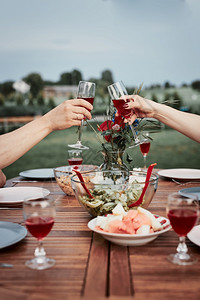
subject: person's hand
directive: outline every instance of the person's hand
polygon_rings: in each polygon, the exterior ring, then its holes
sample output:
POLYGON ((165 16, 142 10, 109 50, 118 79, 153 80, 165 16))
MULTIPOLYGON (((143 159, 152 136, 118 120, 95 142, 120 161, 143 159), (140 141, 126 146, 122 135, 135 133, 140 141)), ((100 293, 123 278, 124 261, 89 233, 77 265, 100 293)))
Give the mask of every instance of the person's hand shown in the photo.
POLYGON ((4 173, 3 174, 2 170, 0 170, 0 187, 3 187, 5 185, 6 181, 6 177, 4 173))
POLYGON ((85 100, 81 99, 74 99, 70 100, 67 100, 50 111, 45 115, 43 117, 48 120, 48 123, 51 130, 60 130, 68 128, 72 126, 81 126, 81 122, 84 118, 88 119, 92 118, 90 111, 94 108, 93 107, 90 103, 85 100))
POLYGON ((126 109, 130 109, 132 110, 132 114, 130 118, 129 119, 125 119, 124 122, 127 123, 132 124, 135 120, 136 118, 153 117, 154 113, 154 102, 150 100, 140 97, 142 96, 136 95, 129 95, 123 97, 126 102, 126 109))

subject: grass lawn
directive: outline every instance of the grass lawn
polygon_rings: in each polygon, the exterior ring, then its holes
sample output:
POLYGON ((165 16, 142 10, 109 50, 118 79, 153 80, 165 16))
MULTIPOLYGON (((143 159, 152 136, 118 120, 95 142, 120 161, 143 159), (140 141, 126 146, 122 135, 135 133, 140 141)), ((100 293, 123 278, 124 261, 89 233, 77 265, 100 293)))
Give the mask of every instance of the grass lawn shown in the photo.
MULTIPOLYGON (((200 168, 200 145, 179 133, 173 130, 163 130, 160 132, 152 135, 153 139, 148 157, 147 158, 147 165, 156 162, 158 168, 200 168)), ((18 176, 19 172, 21 171, 38 168, 48 168, 67 165, 67 157, 68 143, 74 143, 77 138, 77 128, 74 127, 66 130, 54 132, 47 137, 22 157, 12 164, 3 170, 7 177, 7 179, 18 176)), ((100 153, 101 147, 94 133, 89 129, 84 128, 82 140, 84 144, 89 146, 91 149, 83 151, 83 164, 91 164, 100 165, 103 161, 101 151, 100 153)), ((130 168, 143 166, 143 158, 138 147, 130 149, 126 151, 132 156, 133 160, 130 166, 130 168)))

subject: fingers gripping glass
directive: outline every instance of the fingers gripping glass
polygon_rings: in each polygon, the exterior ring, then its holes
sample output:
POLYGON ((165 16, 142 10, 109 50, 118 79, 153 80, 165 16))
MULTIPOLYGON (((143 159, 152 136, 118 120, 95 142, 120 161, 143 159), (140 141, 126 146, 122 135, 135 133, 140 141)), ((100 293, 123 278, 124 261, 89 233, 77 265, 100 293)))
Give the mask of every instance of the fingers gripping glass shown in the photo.
MULTIPOLYGON (((131 109, 126 109, 125 107, 126 101, 120 97, 122 97, 129 94, 128 93, 122 81, 120 81, 108 86, 108 90, 113 103, 119 114, 125 118, 129 119, 131 117, 132 113, 131 109)), ((140 144, 140 142, 139 138, 138 138, 134 128, 133 125, 130 125, 131 130, 134 138, 135 143, 134 146, 136 146, 140 144)))
MULTIPOLYGON (((77 98, 79 99, 83 99, 87 101, 91 104, 93 105, 93 103, 95 95, 95 83, 83 81, 80 81, 78 86, 77 93, 77 98)), ((82 120, 78 130, 78 139, 76 143, 74 144, 69 144, 68 146, 72 148, 83 149, 89 149, 88 147, 83 145, 81 141, 82 135, 83 124, 84 120, 82 120)))

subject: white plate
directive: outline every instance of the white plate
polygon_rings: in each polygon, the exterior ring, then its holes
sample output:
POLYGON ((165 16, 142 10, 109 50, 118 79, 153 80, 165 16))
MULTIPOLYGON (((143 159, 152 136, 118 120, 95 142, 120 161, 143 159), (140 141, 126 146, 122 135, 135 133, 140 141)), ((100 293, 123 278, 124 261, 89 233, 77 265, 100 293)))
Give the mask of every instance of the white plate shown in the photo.
POLYGON ((183 179, 200 179, 200 170, 198 169, 164 169, 166 170, 161 170, 157 172, 159 176, 168 177, 166 178, 183 179))
POLYGON ((195 194, 198 198, 199 201, 200 199, 200 187, 194 187, 190 188, 186 188, 179 191, 180 194, 184 196, 188 196, 188 194, 195 194))
POLYGON ((90 221, 89 220, 88 226, 91 230, 101 235, 106 239, 116 244, 124 246, 138 246, 146 244, 157 238, 158 235, 162 234, 167 231, 171 228, 169 220, 163 217, 159 216, 156 216, 159 218, 157 218, 160 222, 164 222, 164 228, 163 230, 148 234, 149 235, 134 234, 136 235, 126 234, 111 233, 100 231, 96 229, 95 230, 96 222, 97 218, 95 218, 90 221))
POLYGON ((187 237, 188 237, 190 241, 199 246, 200 246, 200 225, 198 225, 194 227, 193 228, 188 234, 187 237))
POLYGON ((20 176, 28 178, 46 179, 54 178, 54 173, 52 168, 44 168, 40 169, 37 169, 27 170, 19 173, 20 176))
POLYGON ((0 204, 9 204, 22 203, 26 198, 35 199, 47 196, 50 192, 49 190, 38 187, 7 187, 9 188, 4 188, 0 189, 0 204))
POLYGON ((6 247, 14 244, 20 241, 27 235, 27 231, 26 228, 18 224, 9 222, 1 222, 0 220, 0 249, 2 249, 6 247))

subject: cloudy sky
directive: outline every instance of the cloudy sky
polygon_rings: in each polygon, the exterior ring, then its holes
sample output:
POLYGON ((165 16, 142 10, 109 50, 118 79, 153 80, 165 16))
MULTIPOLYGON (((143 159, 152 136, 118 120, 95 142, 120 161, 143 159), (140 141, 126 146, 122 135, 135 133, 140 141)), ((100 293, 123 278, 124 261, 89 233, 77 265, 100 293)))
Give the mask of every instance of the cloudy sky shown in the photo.
POLYGON ((100 78, 102 70, 111 69, 115 81, 122 80, 128 86, 135 86, 142 82, 146 85, 158 83, 162 84, 166 81, 179 85, 183 83, 190 83, 200 77, 200 0, 33 0, 0 0, 1 13, 0 22, 0 82, 11 80, 18 80, 33 72, 40 73, 43 79, 57 81, 63 72, 70 72, 74 69, 80 70, 85 80, 91 77, 100 78))

